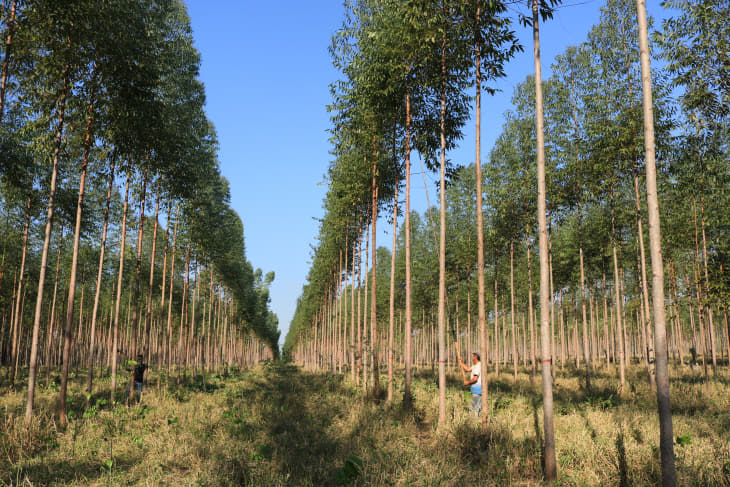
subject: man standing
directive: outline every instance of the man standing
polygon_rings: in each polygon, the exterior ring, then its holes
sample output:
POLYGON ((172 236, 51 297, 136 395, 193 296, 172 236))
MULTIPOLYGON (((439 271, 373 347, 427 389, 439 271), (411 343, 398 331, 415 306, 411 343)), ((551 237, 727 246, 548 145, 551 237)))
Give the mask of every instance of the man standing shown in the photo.
POLYGON ((136 393, 138 402, 141 398, 142 390, 143 389, 144 377, 145 370, 147 369, 147 364, 143 364, 143 355, 139 354, 137 357, 137 361, 136 365, 134 369, 134 386, 136 393))
POLYGON ((478 351, 472 351, 472 360, 473 364, 471 367, 467 367, 463 362, 459 356, 458 358, 459 364, 464 371, 471 373, 471 379, 463 381, 465 386, 471 386, 472 397, 470 410, 477 416, 479 416, 481 409, 481 401, 482 387, 480 355, 478 351))

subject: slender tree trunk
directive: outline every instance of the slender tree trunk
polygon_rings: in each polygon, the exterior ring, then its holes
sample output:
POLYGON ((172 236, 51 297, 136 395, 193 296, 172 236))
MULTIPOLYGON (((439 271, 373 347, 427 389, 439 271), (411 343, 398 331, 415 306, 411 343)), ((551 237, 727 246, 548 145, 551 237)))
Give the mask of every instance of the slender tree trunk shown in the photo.
POLYGON ((641 281, 642 301, 646 314, 645 326, 644 329, 647 340, 646 345, 646 349, 650 386, 652 391, 656 391, 655 351, 651 330, 651 319, 648 288, 646 270, 645 252, 643 234, 643 223, 641 213, 638 170, 636 162, 634 165, 634 186, 636 206, 637 224, 637 237, 639 244, 641 281))
MULTIPOLYGON (((76 287, 79 248, 84 195, 85 195, 85 184, 88 165, 88 160, 92 142, 92 127, 94 112, 94 93, 96 77, 96 64, 94 64, 92 75, 90 99, 89 103, 81 171, 74 234, 74 239, 66 318, 64 334, 63 359, 61 385, 59 393, 59 415, 61 425, 65 427, 67 422, 66 413, 66 401, 68 374, 70 363, 70 350, 72 343, 71 335, 76 287)), ((27 417, 32 416, 32 398, 29 390, 28 408, 26 412, 27 417)), ((79 313, 81 317, 83 313, 82 307, 79 313)), ((82 297, 83 295, 83 279, 82 281, 82 297)), ((82 338, 79 329, 79 339, 82 338)))
POLYGON ((614 208, 614 200, 613 185, 611 185, 610 199, 611 209, 612 241, 612 249, 614 272, 614 296, 616 312, 616 321, 618 337, 618 355, 620 379, 620 396, 625 398, 626 390, 626 379, 625 375, 626 361, 626 346, 625 348, 622 320, 622 309, 618 261, 616 245, 615 215, 614 208))
POLYGON ((64 238, 64 229, 62 224, 60 233, 59 244, 57 255, 57 262, 54 283, 54 289, 46 340, 45 355, 46 376, 45 378, 46 388, 50 382, 50 374, 52 359, 52 339, 54 331, 55 317, 55 312, 57 297, 60 268, 60 263, 64 238))
MULTIPOLYGON (((58 169, 58 163, 62 144, 65 119, 65 112, 70 81, 70 64, 65 65, 63 77, 63 86, 59 103, 59 112, 58 127, 55 139, 53 162, 49 193, 48 208, 38 285, 32 335, 27 399, 25 418, 29 421, 33 414, 33 408, 38 350, 38 342, 47 264, 48 253, 51 236, 55 206, 55 198, 58 169)), ((61 391, 59 408, 60 422, 61 427, 66 427, 65 402, 65 383, 62 377, 61 391)), ((67 322, 66 336, 70 340, 70 323, 67 322)), ((64 366, 67 371, 68 354, 65 355, 64 366)), ((72 265, 72 278, 75 279, 75 269, 72 265)), ((80 202, 83 194, 83 188, 80 193, 80 202)), ((76 281, 71 281, 72 288, 76 281)), ((84 179, 82 174, 82 187, 84 179)))
MULTIPOLYGON (((107 235, 111 198, 114 183, 115 163, 114 156, 112 156, 109 179, 109 183, 106 201, 100 246, 99 264, 97 270, 97 276, 91 326, 91 339, 89 349, 89 353, 87 389, 87 397, 90 397, 92 392, 94 359, 96 354, 95 334, 100 298, 103 273, 103 267, 107 235)), ((87 399, 87 406, 89 402, 87 399)))
POLYGON ((12 325, 11 358, 10 387, 13 388, 17 372, 17 362, 16 358, 18 353, 19 331, 22 324, 21 313, 21 298, 24 289, 25 273, 25 266, 27 254, 29 230, 30 224, 31 199, 28 195, 26 202, 26 218, 23 241, 23 249, 21 259, 21 264, 19 274, 17 281, 17 291, 14 296, 14 308, 12 318, 12 325))
MULTIPOLYGON (((136 359, 138 352, 137 340, 140 333, 140 328, 139 324, 140 318, 139 302, 140 294, 140 282, 141 262, 145 215, 146 191, 148 179, 148 170, 146 167, 144 172, 140 206, 140 214, 136 256, 134 291, 133 312, 131 322, 131 335, 130 358, 136 359)), ((130 374, 130 385, 128 393, 128 400, 133 400, 135 393, 133 371, 130 374)), ((148 150, 146 158, 148 162, 150 156, 148 150)))
POLYGON ((167 317, 167 374, 169 376, 173 360, 172 337, 172 297, 174 286, 174 275, 176 246, 176 240, 180 210, 179 205, 177 206, 175 223, 173 233, 172 249, 171 254, 170 277, 167 317))
POLYGON ((661 245, 660 219, 656 178, 654 130, 654 122, 648 37, 645 0, 637 0, 642 76, 644 119, 644 138, 645 150, 648 212, 653 281, 652 291, 654 316, 657 384, 657 398, 660 426, 660 447, 662 463, 662 482, 665 487, 675 486, 676 477, 673 448, 673 431, 671 414, 666 335, 664 291, 664 275, 661 245))
POLYGON ((16 14, 17 0, 13 0, 9 18, 6 24, 7 26, 7 35, 5 45, 5 52, 0 81, 0 122, 2 122, 4 111, 4 107, 6 88, 8 77, 9 64, 12 50, 12 42, 14 31, 16 14))
POLYGON ((517 359, 515 333, 515 312, 514 289, 514 239, 511 239, 510 244, 510 296, 511 316, 512 346, 513 378, 513 382, 517 383, 517 359))
POLYGON ((368 384, 368 380, 369 362, 368 357, 370 353, 370 344, 368 340, 368 318, 369 280, 369 271, 368 271, 370 240, 369 224, 366 224, 365 231, 366 235, 365 256, 365 275, 364 290, 363 315, 362 340, 363 346, 363 353, 362 358, 363 362, 362 373, 362 379, 363 393, 367 394, 368 384))
POLYGON ((495 378, 499 378, 499 367, 500 363, 499 346, 499 319, 498 294, 498 284, 497 251, 495 247, 494 256, 494 324, 493 341, 494 345, 493 350, 493 357, 495 368, 495 378))
POLYGON ((536 349, 535 342, 534 309, 532 289, 531 249, 531 240, 529 232, 529 224, 528 227, 528 234, 526 238, 527 254, 528 280, 528 302, 530 337, 530 342, 531 378, 531 383, 534 383, 537 370, 536 367, 536 349))
POLYGON ((555 441, 553 427, 553 396, 552 391, 549 332, 549 278, 548 245, 546 214, 546 198, 544 139, 543 124, 543 105, 538 12, 541 0, 532 0, 532 12, 535 70, 536 104, 537 164, 538 199, 539 245, 540 255, 540 291, 541 313, 542 351, 543 409, 544 417, 544 440, 545 444, 544 453, 545 480, 550 482, 556 479, 557 471, 555 453, 555 441))
POLYGON ((446 120, 446 38, 444 33, 441 42, 441 80, 442 84, 440 116, 440 209, 439 248, 439 280, 438 303, 438 373, 439 395, 439 409, 438 424, 442 428, 446 422, 446 357, 447 353, 446 342, 446 274, 445 258, 446 248, 446 191, 445 184, 446 150, 445 126, 446 120))
POLYGON ((151 358, 150 345, 150 334, 152 322, 152 299, 154 280, 155 261, 158 226, 160 190, 158 188, 156 199, 154 222, 150 260, 150 267, 148 293, 145 314, 145 328, 143 350, 148 363, 150 363, 151 358))
MULTIPOLYGON (((378 213, 378 207, 377 198, 378 194, 377 179, 377 165, 374 161, 373 166, 372 193, 372 267, 371 308, 371 328, 370 341, 372 350, 373 396, 377 399, 380 395, 379 365, 378 342, 377 309, 377 302, 376 287, 377 281, 376 274, 377 262, 376 255, 377 251, 376 238, 376 233, 378 213)), ((377 157, 373 160, 377 162, 377 157)))
POLYGON ((340 373, 342 365, 340 352, 341 346, 342 315, 342 301, 343 303, 342 294, 342 249, 339 250, 339 263, 337 276, 336 280, 337 284, 337 324, 335 340, 335 348, 337 373, 340 373))
POLYGON ((395 272, 396 256, 397 234, 398 200, 398 192, 400 180, 396 180, 395 188, 393 217, 392 246, 390 276, 389 305, 389 320, 388 343, 388 374, 387 397, 387 402, 391 403, 393 398, 394 362, 393 352, 394 350, 394 328, 395 306, 394 298, 395 296, 395 272))
POLYGON ((355 288, 356 270, 358 265, 359 253, 360 238, 358 235, 358 241, 357 246, 353 245, 351 280, 350 303, 350 367, 351 365, 350 375, 352 383, 356 385, 356 371, 357 367, 356 356, 356 330, 359 320, 355 320, 355 288))
POLYGON ((357 275, 358 292, 357 297, 357 355, 356 386, 360 385, 363 360, 362 327, 361 319, 362 282, 362 223, 360 220, 358 227, 359 234, 358 239, 357 275))
POLYGON ((120 240, 120 248, 119 265, 116 294, 113 327, 113 334, 111 356, 111 393, 110 402, 113 406, 115 402, 115 394, 117 382, 117 364, 119 340, 119 317, 121 305, 121 298, 123 283, 124 259, 125 254, 126 238, 127 218, 131 170, 128 167, 125 188, 125 197, 123 206, 122 225, 120 240))
POLYGON ((410 223, 410 179, 411 165, 410 161, 411 145, 410 135, 411 115, 410 92, 406 93, 406 154, 405 158, 406 166, 406 188, 404 229, 405 233, 405 277, 406 281, 405 304, 404 347, 404 353, 405 371, 403 405, 404 410, 409 411, 412 405, 411 390, 411 354, 412 348, 411 344, 412 318, 412 295, 411 272, 411 247, 410 242, 411 238, 410 223))
POLYGON ((578 206, 579 246, 580 276, 581 299, 582 313, 583 335, 583 347, 585 363, 585 370, 586 390, 590 391, 591 387, 590 380, 590 352, 588 344, 588 330, 586 304, 586 287, 584 267, 583 245, 582 236, 582 222, 581 205, 579 199, 578 206))
MULTIPOLYGON (((709 296, 709 289, 710 289, 708 272, 707 257, 707 251, 705 225, 704 196, 700 192, 701 228, 703 251, 703 263, 705 282, 705 287, 709 296)), ((712 308, 711 304, 708 304, 707 309, 709 328, 709 337, 711 358, 712 360, 713 375, 717 375, 717 360, 715 348, 715 332, 712 308)))
MULTIPOLYGON (((476 82, 475 99, 475 159, 476 181, 476 223, 477 247, 478 306, 479 348, 485 358, 481 377, 482 387, 481 410, 482 424, 486 426, 488 419, 488 380, 486 355, 488 346, 486 325, 484 266, 484 239, 482 174, 481 169, 481 88, 482 77, 481 68, 481 50, 482 46, 481 31, 481 9, 479 5, 476 10, 475 45, 475 78, 476 82)), ((495 327, 496 325, 497 310, 495 304, 495 327)), ((495 287, 496 285, 496 269, 495 271, 495 287)), ((495 334, 495 346, 497 338, 495 334)))

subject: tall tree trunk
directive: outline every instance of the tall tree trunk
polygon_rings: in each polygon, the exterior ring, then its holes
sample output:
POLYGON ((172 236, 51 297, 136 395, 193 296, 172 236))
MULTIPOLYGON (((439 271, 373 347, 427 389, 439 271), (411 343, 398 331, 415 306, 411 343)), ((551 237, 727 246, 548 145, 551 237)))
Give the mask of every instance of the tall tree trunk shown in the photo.
POLYGON ((644 120, 644 136, 646 168, 647 198, 649 221, 650 247, 652 264, 653 284, 652 288, 655 335, 657 386, 657 398, 660 426, 660 446, 662 465, 662 482, 665 487, 674 486, 676 482, 676 476, 673 449, 673 431, 671 414, 666 335, 664 291, 664 275, 661 245, 661 237, 655 159, 654 122, 648 37, 645 0, 637 0, 642 77, 644 120))
POLYGON ((179 205, 177 206, 175 223, 173 233, 172 249, 171 254, 170 276, 169 293, 168 299, 167 322, 167 373, 169 378, 171 367, 173 361, 172 338, 172 297, 174 286, 174 271, 175 265, 176 243, 177 233, 180 210, 179 205))
POLYGON ((55 272, 54 289, 50 313, 50 317, 47 332, 45 352, 45 357, 46 375, 45 379, 46 387, 50 384, 50 373, 52 361, 52 339, 54 331, 55 319, 55 311, 57 299, 61 257, 64 238, 64 229, 62 224, 60 233, 59 244, 57 255, 57 263, 55 272))
MULTIPOLYGON (((82 213, 89 154, 92 142, 92 127, 94 112, 94 92, 96 80, 96 63, 94 63, 91 79, 91 88, 84 142, 84 147, 81 170, 74 233, 74 238, 67 307, 64 331, 64 339, 62 365, 62 374, 59 395, 59 422, 63 428, 67 423, 66 410, 66 401, 68 377, 70 362, 70 351, 72 343, 72 325, 74 313, 74 307, 76 288, 82 213)), ((29 386, 26 418, 32 417, 33 397, 29 386)), ((33 386, 35 381, 35 367, 31 371, 33 386)), ((36 311, 40 313, 40 300, 36 311)), ((53 217, 49 208, 49 219, 53 217)), ((80 309, 80 317, 83 313, 83 309, 80 309)), ((36 366, 32 359, 31 365, 36 366)), ((45 278, 45 268, 42 272, 45 278)), ((82 296, 83 294, 83 282, 82 284, 82 296)), ((40 294, 42 300, 42 290, 40 294)))
POLYGON ((369 281, 369 271, 368 271, 370 240, 369 224, 366 224, 365 229, 366 236, 365 255, 365 275, 364 290, 363 315, 362 340, 363 346, 363 351, 362 360, 363 364, 362 371, 362 379, 363 393, 367 394, 368 384, 369 360, 368 360, 370 352, 370 344, 368 338, 368 318, 369 281))
MULTIPOLYGON (((481 7, 477 6, 476 12, 475 41, 475 79, 476 83, 475 98, 475 159, 476 181, 476 223, 477 247, 478 306, 479 348, 485 358, 481 376, 482 388, 481 409, 482 423, 486 426, 488 419, 488 391, 487 356, 488 341, 486 327, 484 267, 484 230, 482 202, 483 197, 481 163, 481 85, 482 81, 481 64, 481 51, 482 47, 481 30, 481 7)), ((496 325, 497 310, 495 304, 495 327, 496 325)), ((496 285, 496 269, 495 271, 495 287, 496 285)), ((497 339, 495 334, 495 344, 497 339)))
POLYGON ((445 262, 446 244, 446 201, 445 188, 446 150, 445 126, 446 120, 446 38, 444 33, 441 42, 441 79, 442 85, 440 115, 440 209, 439 248, 439 280, 438 303, 438 373, 439 395, 439 409, 438 424, 442 428, 446 422, 446 357, 447 353, 446 342, 446 270, 445 262))
MULTIPOLYGON (((701 228, 703 251, 703 263, 705 282, 705 288, 709 298, 710 287, 708 272, 708 264, 705 224, 704 196, 700 192, 701 228)), ((709 327, 709 332, 710 350, 712 363, 713 373, 715 376, 717 373, 717 362, 715 342, 715 333, 712 308, 711 304, 708 304, 707 308, 707 312, 709 327)))
MULTIPOLYGON (((65 118, 65 112, 70 82, 69 78, 71 66, 67 63, 64 69, 63 80, 63 86, 59 103, 59 110, 58 127, 55 139, 53 162, 49 193, 48 208, 38 285, 32 335, 27 399, 25 416, 27 421, 32 418, 38 349, 38 342, 47 264, 48 253, 52 231, 55 203, 56 184, 58 172, 58 163, 63 137, 65 118)), ((65 384, 62 379, 62 386, 60 399, 64 402, 59 403, 60 426, 66 427, 65 402, 65 384)), ((67 323, 67 334, 70 334, 70 323, 67 323)), ((75 269, 72 265, 72 277, 75 278, 75 269)), ((65 357, 64 367, 67 367, 68 357, 65 357)), ((80 202, 83 194, 83 188, 80 193, 80 202)), ((82 187, 84 180, 82 175, 82 187)))
POLYGON ((7 25, 7 35, 5 45, 5 52, 0 81, 0 122, 2 122, 4 111, 4 106, 10 58, 12 49, 12 42, 14 31, 16 14, 17 0, 13 0, 11 7, 10 15, 6 25, 7 25))
POLYGON ((10 373, 10 387, 13 388, 17 372, 17 362, 16 358, 18 353, 19 331, 22 324, 21 313, 21 297, 23 293, 25 276, 25 266, 27 253, 30 224, 31 199, 28 195, 26 202, 26 218, 23 241, 23 249, 21 259, 21 264, 17 284, 17 290, 14 296, 14 305, 11 328, 12 330, 11 353, 11 365, 12 369, 10 373))
POLYGON ((377 251, 376 238, 376 233, 378 213, 378 208, 377 197, 378 193, 377 180, 377 158, 375 158, 373 164, 372 195, 372 261, 371 312, 371 329, 370 340, 372 352, 372 363, 373 381, 372 388, 374 397, 378 398, 380 394, 379 365, 377 317, 377 302, 376 287, 377 281, 376 274, 377 262, 376 255, 377 251))
POLYGON ((405 209, 404 234, 405 244, 405 277, 406 281, 405 304, 404 347, 405 376, 404 381, 404 386, 403 407, 406 411, 410 410, 412 405, 411 390, 411 358, 412 346, 411 342, 412 318, 412 294, 411 271, 411 247, 410 242, 411 238, 410 225, 410 181, 411 163, 410 159, 411 147, 410 133, 411 127, 411 115, 410 92, 408 91, 406 95, 406 154, 405 158, 406 166, 406 188, 405 209))
POLYGON ((614 205, 614 189, 612 183, 610 194, 611 215, 612 237, 612 249, 614 272, 614 296, 616 312, 616 319, 617 333, 619 338, 618 343, 618 351, 620 382, 620 396, 625 398, 626 390, 626 376, 625 372, 626 364, 626 348, 624 338, 622 319, 622 306, 621 299, 622 299, 620 282, 616 244, 615 216, 614 205))
MULTIPOLYGON (((95 337, 97 320, 100 298, 103 273, 103 268, 107 235, 111 198, 114 183, 115 163, 115 155, 113 155, 110 168, 109 183, 106 201, 100 246, 100 253, 98 266, 91 326, 91 339, 89 349, 88 376, 87 383, 87 397, 90 397, 92 392, 94 359, 96 354, 96 350, 95 337)), ((86 401, 88 406, 89 400, 86 401)))
POLYGON ((111 357, 111 380, 110 403, 113 405, 115 401, 115 394, 117 382, 117 364, 119 340, 119 317, 121 305, 121 298, 123 283, 124 259, 125 253, 126 239, 127 217, 131 171, 128 167, 125 188, 125 197, 123 207, 121 236, 120 237, 119 266, 116 292, 115 307, 113 325, 113 333, 111 357))
POLYGON ((511 317, 512 347, 513 377, 513 381, 516 385, 517 379, 517 355, 516 350, 515 327, 515 311, 514 288, 514 239, 510 239, 510 295, 511 317))
POLYGON ((529 224, 528 226, 528 234, 526 238, 528 277, 528 305, 529 317, 530 349, 531 371, 530 381, 534 384, 537 369, 536 368, 536 357, 534 315, 534 309, 532 289, 531 249, 531 240, 529 232, 529 224))
POLYGON ((553 427, 553 396, 552 391, 549 332, 550 317, 549 312, 549 280, 548 241, 546 215, 545 153, 544 148, 543 115, 543 101, 538 17, 540 0, 532 0, 532 17, 535 67, 536 105, 537 163, 539 243, 540 257, 540 290, 541 312, 543 401, 544 425, 544 458, 545 480, 550 482, 556 479, 557 473, 555 450, 555 441, 553 427))
POLYGON ((588 344, 588 330, 586 304, 586 287, 584 267, 583 242, 582 233, 582 217, 580 197, 579 198, 578 206, 579 250, 580 272, 581 304, 582 308, 583 340, 583 346, 585 365, 585 380, 586 390, 590 391, 591 387, 590 380, 590 352, 588 344))
MULTIPOLYGON (((139 336, 140 328, 139 324, 140 318, 139 302, 140 294, 140 280, 142 249, 144 229, 146 193, 148 178, 148 170, 146 167, 144 171, 140 205, 140 214, 136 256, 133 307, 133 312, 131 320, 131 335, 130 358, 136 359, 138 354, 137 340, 139 336)), ((134 385, 133 370, 130 374, 130 385, 128 393, 128 397, 130 401, 134 398, 135 390, 134 385)), ((146 162, 149 161, 150 155, 148 150, 146 157, 146 162)))
POLYGON ((495 247, 494 254, 494 322, 493 341, 494 345, 493 350, 493 359, 495 367, 495 378, 499 378, 499 366, 500 362, 499 349, 499 334, 498 330, 499 326, 499 321, 498 292, 498 269, 497 250, 495 247))
POLYGON ((634 163, 634 182, 635 200, 637 224, 637 239, 639 243, 642 303, 646 313, 646 318, 644 326, 645 334, 647 339, 645 352, 647 356, 648 370, 650 385, 652 391, 656 391, 655 352, 651 329, 651 319, 647 278, 646 271, 645 251, 643 235, 643 223, 641 213, 639 186, 638 168, 636 163, 634 163))
POLYGON ((342 248, 339 251, 339 262, 337 276, 336 280, 337 284, 337 324, 335 342, 336 363, 337 367, 337 373, 341 373, 342 364, 340 352, 342 343, 341 339, 342 323, 342 307, 343 303, 342 286, 342 248))
POLYGON ((358 245, 357 268, 357 283, 358 287, 357 300, 357 351, 356 355, 357 365, 355 385, 359 386, 361 382, 361 375, 363 360, 362 327, 361 316, 362 292, 362 225, 361 219, 358 224, 358 245))
POLYGON ((570 78, 571 106, 573 115, 575 138, 572 145, 575 153, 577 178, 576 191, 578 197, 577 202, 578 216, 577 214, 578 224, 579 250, 580 272, 581 301, 582 305, 583 331, 583 341, 584 355, 586 371, 586 389, 590 391, 590 352, 588 346, 587 327, 586 304, 586 287, 584 267, 583 239, 582 216, 582 187, 581 183, 582 173, 581 161, 575 146, 575 140, 578 136, 578 128, 577 113, 575 101, 575 97, 573 73, 571 68, 570 78))
POLYGON ((356 330, 359 320, 355 320, 355 286, 356 272, 358 264, 359 254, 360 237, 358 235, 358 241, 357 246, 353 245, 352 258, 351 283, 350 298, 350 368, 351 366, 350 375, 351 381, 354 385, 356 382, 356 370, 357 366, 356 357, 356 330))
POLYGON ((154 280, 155 261, 158 226, 160 191, 158 187, 156 198, 154 222, 150 260, 149 283, 145 314, 145 326, 143 348, 143 350, 148 364, 151 359, 150 344, 150 334, 152 322, 152 299, 154 280))

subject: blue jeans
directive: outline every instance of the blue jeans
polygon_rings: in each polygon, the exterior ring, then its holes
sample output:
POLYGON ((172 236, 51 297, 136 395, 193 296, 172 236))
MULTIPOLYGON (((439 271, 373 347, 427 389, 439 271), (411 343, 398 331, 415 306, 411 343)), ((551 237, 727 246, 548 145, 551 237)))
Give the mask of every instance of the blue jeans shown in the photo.
POLYGON ((140 382, 134 381, 134 386, 136 393, 138 399, 140 399, 142 394, 143 384, 143 382, 140 382))
POLYGON ((479 416, 481 409, 481 402, 482 398, 481 394, 476 394, 472 393, 470 409, 472 413, 474 413, 475 416, 479 416))

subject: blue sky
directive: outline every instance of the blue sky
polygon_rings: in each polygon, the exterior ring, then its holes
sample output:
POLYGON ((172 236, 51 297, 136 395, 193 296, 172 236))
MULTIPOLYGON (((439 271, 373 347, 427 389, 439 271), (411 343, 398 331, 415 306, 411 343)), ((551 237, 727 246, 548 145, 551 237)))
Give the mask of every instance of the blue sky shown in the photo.
MULTIPOLYGON (((196 45, 202 56, 201 79, 205 83, 207 98, 206 111, 219 136, 221 169, 231 186, 231 204, 243 220, 247 255, 254 266, 277 273, 271 290, 272 308, 279 318, 283 342, 310 265, 311 248, 317 235, 319 218, 323 217, 322 202, 326 189, 324 178, 330 159, 328 138, 329 116, 325 108, 330 100, 328 85, 339 76, 331 64, 328 51, 330 37, 341 24, 344 10, 341 2, 324 0, 265 2, 246 0, 186 0, 196 45)), ((542 26, 541 39, 544 78, 550 75, 549 63, 568 46, 582 42, 591 26, 597 23, 603 0, 565 1, 554 20, 542 26)), ((486 156, 501 127, 503 113, 509 108, 513 87, 534 71, 531 30, 516 27, 526 51, 507 65, 508 76, 496 85, 502 92, 492 97, 483 97, 482 158, 486 156)), ((474 129, 470 123, 460 147, 449 155, 455 163, 469 164, 474 158, 474 129)), ((426 204, 423 176, 416 174, 412 182, 416 209, 423 210, 426 204)), ((663 13, 658 0, 647 0, 648 14, 659 18, 663 13)), ((434 175, 428 175, 430 198, 435 201, 434 175)))

